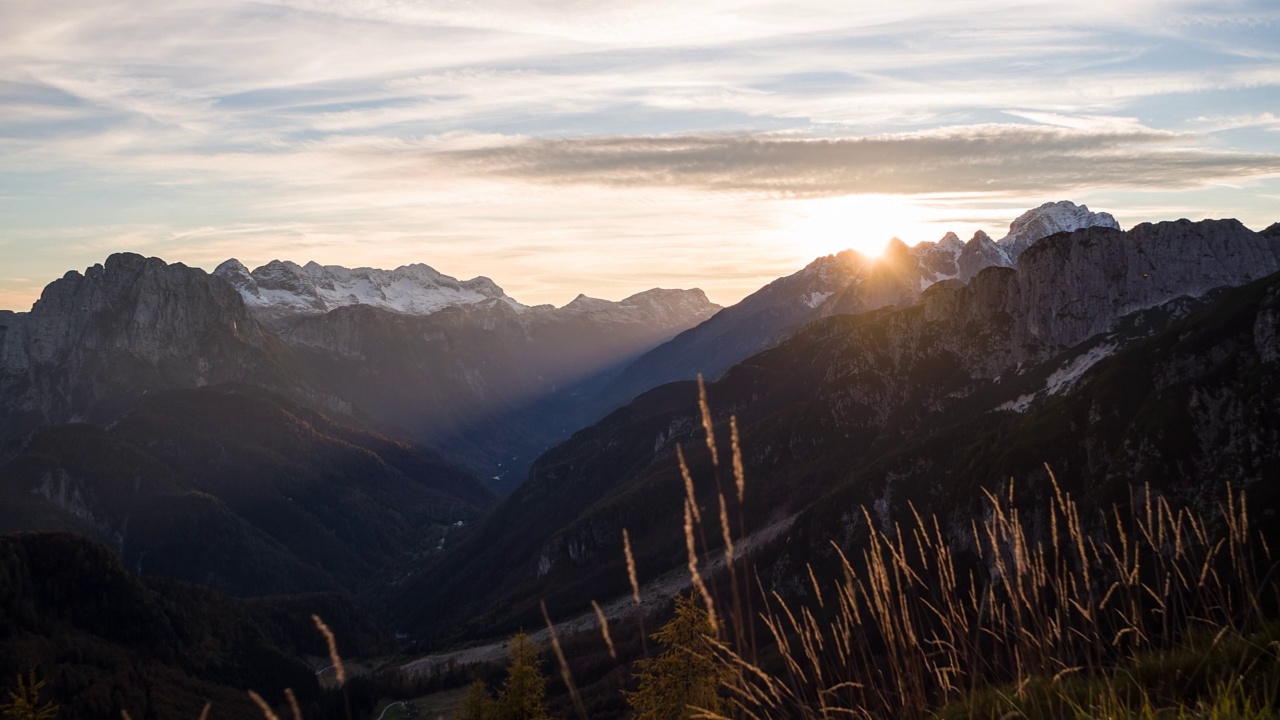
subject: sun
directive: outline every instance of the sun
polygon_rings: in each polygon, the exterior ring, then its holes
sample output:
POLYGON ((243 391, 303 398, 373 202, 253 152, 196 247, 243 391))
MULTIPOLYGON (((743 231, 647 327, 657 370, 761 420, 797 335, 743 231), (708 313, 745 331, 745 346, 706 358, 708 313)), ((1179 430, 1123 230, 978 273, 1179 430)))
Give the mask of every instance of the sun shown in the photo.
POLYGON ((857 195, 840 197, 790 201, 790 217, 780 229, 781 234, 797 253, 809 259, 851 249, 873 257, 881 254, 891 238, 901 238, 910 245, 925 239, 935 239, 936 228, 925 219, 926 213, 907 198, 893 195, 857 195))

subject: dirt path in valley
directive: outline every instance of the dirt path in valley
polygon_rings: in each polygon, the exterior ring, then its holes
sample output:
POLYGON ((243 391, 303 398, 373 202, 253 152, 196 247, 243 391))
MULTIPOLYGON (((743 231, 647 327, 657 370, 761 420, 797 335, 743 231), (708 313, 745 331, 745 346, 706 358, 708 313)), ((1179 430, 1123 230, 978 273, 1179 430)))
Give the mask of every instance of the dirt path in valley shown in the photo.
MULTIPOLYGON (((490 643, 422 657, 403 664, 399 667, 408 674, 424 674, 451 663, 460 665, 501 661, 508 655, 508 641, 504 639, 490 643)), ((641 609, 646 616, 692 584, 687 569, 672 570, 641 587, 641 609)), ((738 557, 748 556, 756 549, 776 538, 791 526, 797 516, 792 515, 776 521, 734 544, 738 557)), ((555 624, 555 632, 562 637, 598 627, 598 620, 593 610, 555 624)), ((610 622, 634 615, 635 607, 632 596, 627 594, 600 606, 610 622)), ((717 572, 724 568, 724 555, 716 552, 709 562, 705 557, 700 560, 700 569, 704 575, 717 572)), ((550 644, 550 633, 545 627, 529 634, 529 639, 540 645, 550 644)))

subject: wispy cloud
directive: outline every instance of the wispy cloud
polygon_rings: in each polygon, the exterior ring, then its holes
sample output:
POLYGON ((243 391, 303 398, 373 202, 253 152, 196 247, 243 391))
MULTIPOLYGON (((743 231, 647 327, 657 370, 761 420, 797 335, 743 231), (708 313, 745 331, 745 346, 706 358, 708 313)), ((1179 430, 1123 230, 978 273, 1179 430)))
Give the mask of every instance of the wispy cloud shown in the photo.
POLYGON ((1131 188, 1151 187, 1184 188, 1231 179, 1280 174, 1280 154, 1225 151, 1196 147, 1194 137, 1123 123, 1107 126, 1087 117, 1078 128, 1005 124, 944 128, 925 132, 846 138, 819 138, 764 135, 539 139, 501 147, 450 152, 446 157, 465 168, 544 182, 591 183, 622 187, 657 186, 698 188, 703 190, 764 192, 784 196, 835 196, 868 193, 918 194, 927 193, 1061 191, 1092 187, 1131 188))

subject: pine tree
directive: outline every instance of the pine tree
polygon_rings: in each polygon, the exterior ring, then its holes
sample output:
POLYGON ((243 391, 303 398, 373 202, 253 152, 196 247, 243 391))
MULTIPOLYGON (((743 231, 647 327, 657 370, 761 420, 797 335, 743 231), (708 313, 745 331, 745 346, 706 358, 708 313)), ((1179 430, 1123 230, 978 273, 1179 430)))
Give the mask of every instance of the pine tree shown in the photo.
POLYGON ((22 675, 17 675, 17 689, 8 693, 10 702, 6 704, 0 705, 0 716, 14 720, 51 720, 56 716, 59 707, 51 702, 40 703, 40 694, 46 683, 44 679, 36 680, 35 671, 31 670, 25 680, 22 675))
POLYGON ((677 596, 675 617, 651 636, 666 648, 658 657, 638 661, 638 689, 626 694, 636 720, 685 720, 693 716, 696 709, 724 714, 724 704, 717 691, 725 672, 713 658, 708 640, 717 635, 707 612, 696 604, 692 596, 677 596))
POLYGON ((508 675, 501 689, 496 705, 496 720, 549 720, 544 706, 545 688, 546 681, 540 670, 539 650, 523 632, 511 637, 508 675))
POLYGON ((455 716, 456 720, 496 720, 496 704, 483 680, 477 679, 469 686, 467 694, 458 709, 455 716))

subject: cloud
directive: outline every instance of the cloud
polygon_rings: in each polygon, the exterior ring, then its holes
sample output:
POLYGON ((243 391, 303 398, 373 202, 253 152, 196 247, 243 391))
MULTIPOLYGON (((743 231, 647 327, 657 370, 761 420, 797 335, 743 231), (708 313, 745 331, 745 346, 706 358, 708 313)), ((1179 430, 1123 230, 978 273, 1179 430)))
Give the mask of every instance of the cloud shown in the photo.
POLYGON ((1195 146, 1195 137, 1118 122, 1113 128, 1093 121, 1081 129, 1052 126, 993 124, 938 129, 925 132, 828 138, 751 134, 736 135, 634 136, 562 139, 531 139, 518 144, 443 153, 440 158, 473 171, 550 183, 597 184, 618 187, 680 187, 714 191, 756 192, 795 197, 815 197, 870 193, 913 194, 931 193, 1053 191, 1081 188, 1184 188, 1228 180, 1280 174, 1280 155, 1260 152, 1234 152, 1195 146))

